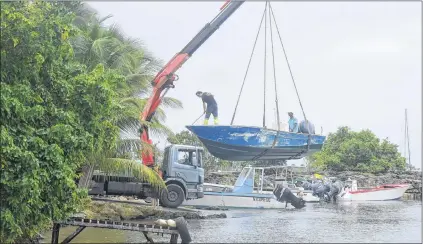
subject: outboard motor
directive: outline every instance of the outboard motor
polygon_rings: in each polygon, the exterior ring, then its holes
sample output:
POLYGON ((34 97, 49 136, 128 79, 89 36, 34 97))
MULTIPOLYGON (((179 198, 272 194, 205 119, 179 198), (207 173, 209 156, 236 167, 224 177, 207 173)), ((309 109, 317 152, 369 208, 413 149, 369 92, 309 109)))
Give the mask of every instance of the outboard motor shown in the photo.
POLYGON ((311 185, 311 187, 313 191, 313 196, 316 196, 320 198, 321 199, 325 199, 327 198, 327 194, 330 190, 330 185, 328 184, 324 184, 323 182, 319 181, 311 185))
POLYGON ((274 190, 273 193, 278 201, 280 202, 284 202, 289 203, 297 209, 301 209, 301 208, 305 207, 305 201, 301 198, 296 197, 291 191, 290 189, 286 188, 285 188, 280 184, 278 184, 274 190))
POLYGON ((333 200, 333 202, 336 202, 336 199, 337 197, 341 192, 343 188, 343 184, 338 180, 336 178, 332 178, 332 183, 330 185, 330 191, 326 194, 328 195, 328 199, 329 201, 333 200))
POLYGON ((312 188, 312 184, 310 182, 306 181, 304 181, 302 185, 302 186, 304 189, 305 190, 311 190, 312 188))
POLYGON ((315 128, 314 124, 307 120, 308 121, 304 120, 300 122, 299 127, 299 133, 310 134, 314 135, 315 133, 315 128))

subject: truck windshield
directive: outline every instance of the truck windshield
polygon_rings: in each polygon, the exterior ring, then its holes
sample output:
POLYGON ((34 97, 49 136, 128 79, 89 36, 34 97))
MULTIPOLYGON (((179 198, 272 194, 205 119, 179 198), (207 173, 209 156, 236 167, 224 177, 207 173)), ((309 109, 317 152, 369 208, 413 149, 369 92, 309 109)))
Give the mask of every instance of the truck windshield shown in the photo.
POLYGON ((177 160, 178 163, 180 164, 201 166, 202 165, 199 165, 197 156, 197 152, 193 150, 183 149, 178 149, 177 160))

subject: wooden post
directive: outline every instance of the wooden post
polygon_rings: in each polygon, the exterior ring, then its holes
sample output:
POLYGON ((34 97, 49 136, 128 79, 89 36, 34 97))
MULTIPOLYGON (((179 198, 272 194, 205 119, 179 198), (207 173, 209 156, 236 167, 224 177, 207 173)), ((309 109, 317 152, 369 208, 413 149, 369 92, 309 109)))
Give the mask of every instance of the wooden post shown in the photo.
POLYGON ((58 244, 59 242, 58 243, 60 228, 60 224, 58 223, 54 223, 53 226, 52 235, 51 244, 58 244))
POLYGON ((75 232, 74 232, 62 241, 61 244, 66 244, 73 240, 76 236, 80 234, 86 227, 87 226, 79 226, 75 232))
POLYGON ((171 234, 170 243, 171 244, 176 244, 178 240, 179 235, 177 234, 171 234))

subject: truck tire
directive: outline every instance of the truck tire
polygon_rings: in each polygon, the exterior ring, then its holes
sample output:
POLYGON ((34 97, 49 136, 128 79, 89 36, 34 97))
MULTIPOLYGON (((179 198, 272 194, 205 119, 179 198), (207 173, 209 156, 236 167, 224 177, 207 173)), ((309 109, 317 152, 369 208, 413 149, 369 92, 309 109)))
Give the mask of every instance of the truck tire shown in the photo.
POLYGON ((185 198, 184 190, 179 186, 175 184, 169 184, 167 187, 167 191, 164 189, 162 192, 160 199, 164 207, 175 208, 179 207, 181 205, 185 198))

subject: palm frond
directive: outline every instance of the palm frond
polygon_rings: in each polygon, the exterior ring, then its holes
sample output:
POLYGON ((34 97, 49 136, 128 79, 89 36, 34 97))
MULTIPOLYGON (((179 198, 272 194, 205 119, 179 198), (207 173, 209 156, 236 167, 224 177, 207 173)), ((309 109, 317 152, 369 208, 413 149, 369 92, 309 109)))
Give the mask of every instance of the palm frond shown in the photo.
POLYGON ((124 42, 126 38, 126 37, 123 31, 120 26, 116 23, 114 23, 109 26, 108 25, 107 32, 108 36, 113 36, 113 37, 118 39, 119 41, 124 42))
POLYGON ((118 155, 123 155, 129 153, 134 153, 138 154, 142 149, 142 143, 140 139, 141 138, 130 138, 132 139, 126 138, 122 138, 118 141, 117 150, 118 155))
POLYGON ((154 187, 161 189, 166 187, 164 182, 160 176, 152 169, 134 160, 123 159, 119 158, 107 158, 98 164, 98 168, 102 171, 107 173, 122 174, 128 176, 132 176, 141 181, 150 183, 154 187))
POLYGON ((145 124, 148 126, 150 134, 160 138, 165 138, 173 136, 174 134, 171 129, 164 125, 158 122, 157 120, 158 119, 153 117, 152 121, 150 122, 144 121, 143 124, 145 124))
POLYGON ((114 16, 110 14, 106 16, 101 18, 98 18, 98 24, 102 24, 107 20, 113 17, 114 16))
POLYGON ((119 101, 123 104, 130 104, 134 106, 141 111, 144 107, 147 101, 148 100, 138 97, 126 97, 122 99, 119 101))
POLYGON ((162 105, 164 105, 164 107, 174 108, 175 109, 179 109, 183 108, 182 102, 179 100, 175 98, 169 97, 164 97, 162 100, 162 105))
POLYGON ((73 21, 73 25, 74 25, 81 30, 87 30, 88 26, 87 19, 81 16, 76 16, 73 21))
POLYGON ((92 7, 87 3, 81 3, 77 9, 76 11, 76 15, 88 19, 92 16, 96 15, 98 14, 97 10, 92 7))

